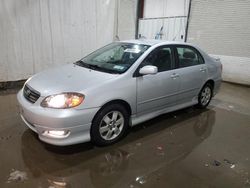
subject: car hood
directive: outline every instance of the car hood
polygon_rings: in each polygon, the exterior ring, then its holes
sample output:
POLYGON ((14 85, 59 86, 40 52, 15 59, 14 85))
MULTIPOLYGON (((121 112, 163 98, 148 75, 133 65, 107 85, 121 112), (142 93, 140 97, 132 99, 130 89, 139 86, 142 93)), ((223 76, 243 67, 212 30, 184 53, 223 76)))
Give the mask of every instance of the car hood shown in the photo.
POLYGON ((41 93, 41 96, 46 96, 59 93, 66 92, 81 92, 91 87, 96 86, 105 82, 113 78, 117 77, 117 75, 93 70, 86 68, 73 64, 70 64, 62 66, 47 70, 39 73, 30 78, 27 82, 28 85, 37 91, 41 93))

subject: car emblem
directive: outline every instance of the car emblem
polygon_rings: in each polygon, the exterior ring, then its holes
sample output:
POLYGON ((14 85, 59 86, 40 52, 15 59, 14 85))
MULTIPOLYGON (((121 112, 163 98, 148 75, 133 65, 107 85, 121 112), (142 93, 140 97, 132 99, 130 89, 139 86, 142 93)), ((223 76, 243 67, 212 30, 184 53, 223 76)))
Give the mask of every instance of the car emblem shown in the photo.
POLYGON ((26 91, 27 96, 28 95, 32 94, 31 93, 31 92, 28 88, 26 91))

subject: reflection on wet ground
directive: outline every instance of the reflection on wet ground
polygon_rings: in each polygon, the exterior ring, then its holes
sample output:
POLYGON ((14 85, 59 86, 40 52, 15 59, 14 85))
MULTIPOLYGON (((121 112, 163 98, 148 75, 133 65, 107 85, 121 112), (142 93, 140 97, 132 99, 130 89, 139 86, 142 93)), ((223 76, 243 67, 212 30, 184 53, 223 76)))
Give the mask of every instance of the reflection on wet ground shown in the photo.
POLYGON ((15 94, 0 95, 0 140, 0 187, 44 187, 48 188, 69 187, 127 187, 131 188, 144 187, 250 187, 250 149, 249 145, 250 137, 250 113, 249 109, 250 89, 228 84, 223 84, 222 90, 207 110, 199 110, 192 107, 164 115, 132 128, 127 137, 117 144, 107 147, 95 147, 89 143, 66 147, 57 147, 45 144, 39 141, 36 135, 25 127, 17 114, 15 94))

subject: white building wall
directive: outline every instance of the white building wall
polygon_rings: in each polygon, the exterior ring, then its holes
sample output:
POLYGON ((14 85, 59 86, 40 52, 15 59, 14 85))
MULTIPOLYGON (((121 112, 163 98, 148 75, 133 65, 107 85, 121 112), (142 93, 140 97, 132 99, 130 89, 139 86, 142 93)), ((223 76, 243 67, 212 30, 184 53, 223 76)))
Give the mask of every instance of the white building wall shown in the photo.
POLYGON ((25 79, 40 71, 56 65, 74 62, 95 49, 113 41, 117 34, 121 39, 134 37, 135 25, 135 19, 136 1, 128 0, 34 0, 0 0, 0 82, 5 81, 11 81, 25 79), (129 29, 124 26, 129 23, 129 29), (129 16, 124 17, 128 12, 129 16), (117 11, 117 6, 120 9, 117 11))
POLYGON ((222 77, 224 81, 226 81, 234 83, 242 84, 246 85, 250 85, 250 58, 248 57, 233 56, 225 55, 219 55, 209 54, 212 56, 218 58, 220 58, 221 61, 223 66, 222 77))
POLYGON ((118 36, 120 40, 135 39, 136 25, 137 13, 136 15, 137 10, 137 6, 138 0, 118 0, 118 13, 117 28, 118 36))

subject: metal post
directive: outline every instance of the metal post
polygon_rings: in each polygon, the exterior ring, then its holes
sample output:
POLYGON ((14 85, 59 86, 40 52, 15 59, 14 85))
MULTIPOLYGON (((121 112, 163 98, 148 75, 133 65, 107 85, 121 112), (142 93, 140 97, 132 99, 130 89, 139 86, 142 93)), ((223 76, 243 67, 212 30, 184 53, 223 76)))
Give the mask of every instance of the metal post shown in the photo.
POLYGON ((185 37, 184 41, 187 42, 187 38, 188 32, 189 23, 191 8, 191 1, 193 0, 189 0, 189 5, 187 18, 187 22, 185 32, 185 37))
POLYGON ((137 12, 136 16, 137 14, 136 23, 136 28, 135 35, 135 39, 138 39, 139 25, 139 19, 142 18, 143 18, 144 3, 144 0, 138 0, 137 5, 137 12))

